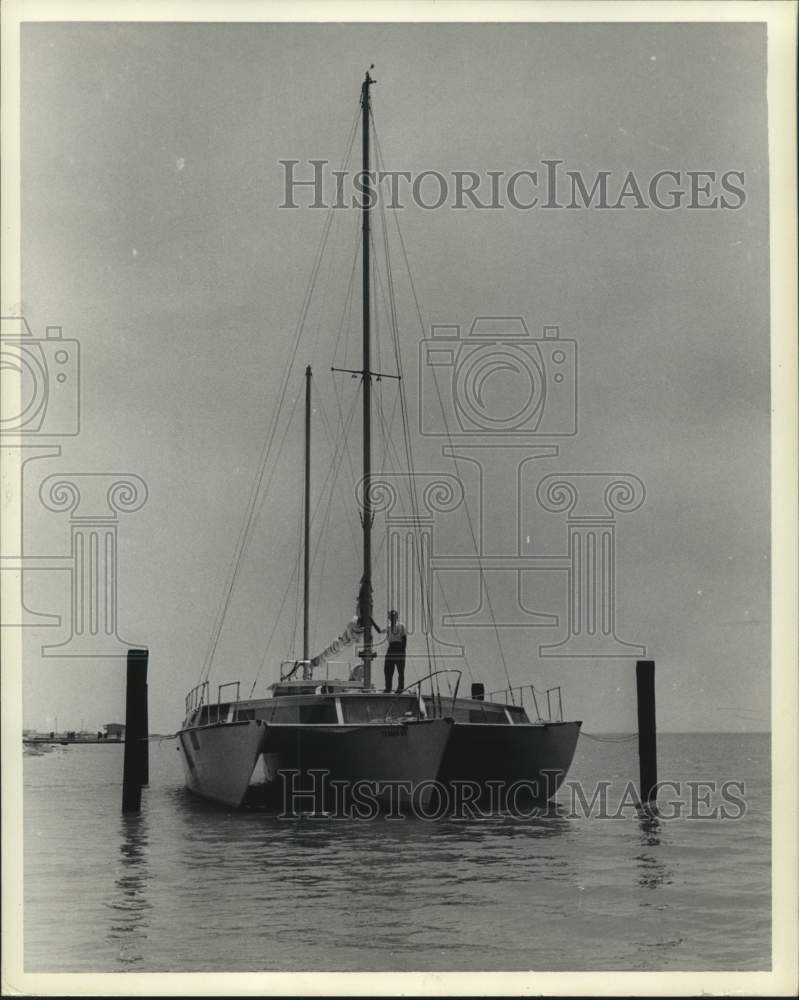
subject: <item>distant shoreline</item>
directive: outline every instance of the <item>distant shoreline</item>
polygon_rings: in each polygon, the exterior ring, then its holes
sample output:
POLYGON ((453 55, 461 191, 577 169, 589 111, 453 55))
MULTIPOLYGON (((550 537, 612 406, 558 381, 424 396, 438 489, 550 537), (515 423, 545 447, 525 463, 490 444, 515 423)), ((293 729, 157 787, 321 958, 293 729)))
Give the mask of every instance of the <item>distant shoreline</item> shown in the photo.
POLYGON ((77 744, 105 744, 120 745, 125 743, 124 737, 120 738, 99 738, 92 736, 82 737, 74 736, 60 736, 56 734, 52 736, 47 735, 23 737, 22 741, 23 745, 33 745, 52 744, 56 745, 77 744))

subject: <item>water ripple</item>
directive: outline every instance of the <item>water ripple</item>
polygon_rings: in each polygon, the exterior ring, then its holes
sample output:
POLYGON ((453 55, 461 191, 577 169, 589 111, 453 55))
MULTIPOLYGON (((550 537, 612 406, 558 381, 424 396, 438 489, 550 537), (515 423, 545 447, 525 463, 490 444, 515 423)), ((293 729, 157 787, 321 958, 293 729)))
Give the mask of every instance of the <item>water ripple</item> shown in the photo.
MULTIPOLYGON (((502 814, 477 821, 422 822, 411 819, 363 823, 318 819, 282 820, 264 813, 231 813, 190 796, 182 789, 177 755, 155 744, 151 752, 151 781, 140 817, 119 816, 121 753, 115 748, 70 748, 70 753, 25 757, 25 956, 28 971, 196 971, 440 969, 751 969, 767 967, 770 949, 768 738, 679 737, 662 739, 670 776, 727 777, 734 763, 747 783, 749 810, 740 822, 644 819, 587 820, 558 815, 521 820, 502 814)), ((616 746, 581 747, 573 774, 587 784, 612 774, 625 781, 634 765, 616 746)))

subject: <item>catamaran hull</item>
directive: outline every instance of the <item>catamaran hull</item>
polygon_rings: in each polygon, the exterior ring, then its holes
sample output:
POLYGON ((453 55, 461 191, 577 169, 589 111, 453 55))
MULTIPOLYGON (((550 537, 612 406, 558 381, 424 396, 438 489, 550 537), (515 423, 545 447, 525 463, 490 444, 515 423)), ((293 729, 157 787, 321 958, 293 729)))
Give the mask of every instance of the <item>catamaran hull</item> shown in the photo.
POLYGON ((260 720, 232 723, 225 722, 186 729, 178 733, 186 787, 198 796, 238 809, 250 793, 287 812, 329 807, 331 793, 348 794, 354 785, 368 785, 370 800, 406 806, 413 801, 426 804, 434 790, 434 783, 443 759, 452 726, 448 718, 397 723, 356 726, 270 725, 260 720), (267 781, 258 789, 252 784, 259 758, 266 763, 267 781))
POLYGON ((581 724, 575 721, 542 724, 522 723, 511 725, 483 723, 454 723, 439 774, 441 782, 477 782, 484 793, 490 791, 489 781, 502 794, 506 794, 513 786, 540 799, 550 799, 562 783, 574 757, 581 724))
POLYGON ((183 730, 178 733, 178 745, 181 755, 186 787, 197 795, 233 808, 239 807, 244 800, 256 762, 260 753, 266 726, 259 720, 212 724, 183 730))
POLYGON ((432 794, 452 729, 451 719, 439 719, 358 726, 319 726, 268 725, 263 749, 273 779, 272 788, 280 793, 282 808, 293 811, 292 806, 311 808, 314 801, 311 791, 329 806, 332 798, 351 793, 354 786, 368 787, 369 796, 377 801, 407 806, 414 802, 426 804, 432 794))

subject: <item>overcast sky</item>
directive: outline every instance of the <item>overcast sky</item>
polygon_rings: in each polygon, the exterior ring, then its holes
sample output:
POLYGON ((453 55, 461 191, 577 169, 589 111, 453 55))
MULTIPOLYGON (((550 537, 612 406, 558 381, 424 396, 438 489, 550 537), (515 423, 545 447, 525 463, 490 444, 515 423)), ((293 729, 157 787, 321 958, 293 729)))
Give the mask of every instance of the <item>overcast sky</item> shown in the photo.
MULTIPOLYGON (((644 646, 657 663, 659 722, 670 731, 766 729, 769 716, 769 342, 765 28, 755 25, 139 25, 42 23, 22 28, 22 264, 24 313, 37 337, 52 323, 81 342, 82 430, 58 459, 31 463, 26 481, 26 549, 39 555, 69 552, 68 518, 42 509, 37 493, 43 476, 56 472, 132 472, 148 483, 149 501, 119 523, 119 613, 121 637, 150 647, 150 728, 170 732, 180 723, 185 690, 196 683, 272 412, 324 219, 323 211, 283 209, 282 159, 340 161, 355 113, 363 70, 375 62, 374 115, 387 167, 400 170, 542 171, 541 159, 558 159, 591 178, 601 169, 647 181, 660 170, 743 171, 746 201, 738 210, 423 210, 411 206, 399 213, 425 323, 470 326, 474 316, 523 316, 532 334, 551 324, 578 343, 579 434, 559 441, 560 453, 525 466, 521 523, 515 524, 516 455, 486 473, 507 483, 485 515, 496 540, 506 527, 524 554, 563 554, 568 544, 564 515, 544 514, 534 501, 537 480, 553 472, 628 472, 646 484, 646 503, 617 521, 617 635, 644 646)), ((302 427, 288 431, 280 474, 263 506, 222 637, 213 680, 253 679, 296 560, 302 427)), ((502 649, 514 683, 562 684, 567 716, 584 719, 586 731, 634 730, 634 659, 538 659, 537 646, 563 638, 567 597, 564 573, 533 573, 523 582, 526 607, 560 616, 560 627, 505 629, 502 649)), ((44 659, 38 649, 57 629, 27 634, 24 719, 29 727, 99 725, 123 714, 123 660, 44 659)), ((330 362, 356 362, 357 316, 334 350, 349 278, 357 219, 341 212, 290 383, 293 400, 306 363, 314 364, 320 475, 328 467, 321 422, 337 413, 330 362)), ((313 629, 320 644, 332 638, 352 613, 360 568, 340 497, 331 513, 313 629)), ((420 329, 398 258, 394 261, 407 390, 413 416, 428 384, 416 377, 420 329)), ((462 628, 470 676, 496 688, 505 681, 496 640, 489 629, 462 628)), ((68 614, 68 574, 36 574, 28 578, 26 602, 38 611, 68 614)), ((451 610, 467 611, 479 600, 474 576, 451 574, 445 584, 451 610)), ((417 468, 454 474, 437 438, 416 439, 417 468)), ((443 551, 469 553, 467 521, 435 522, 443 551)), ((461 463, 470 513, 480 516, 474 468, 461 463)), ((289 648, 285 635, 271 648, 262 686, 289 648)), ((385 612, 384 562, 375 575, 375 612, 385 612)), ((384 381, 377 389, 389 414, 397 389, 384 381)), ((358 388, 345 377, 337 388, 348 405, 358 388)))

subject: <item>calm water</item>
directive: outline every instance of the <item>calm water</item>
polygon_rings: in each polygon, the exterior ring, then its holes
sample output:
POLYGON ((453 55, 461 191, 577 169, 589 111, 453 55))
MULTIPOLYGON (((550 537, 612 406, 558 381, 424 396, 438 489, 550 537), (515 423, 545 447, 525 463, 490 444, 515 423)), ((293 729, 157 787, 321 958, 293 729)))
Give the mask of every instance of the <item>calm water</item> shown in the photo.
MULTIPOLYGON (((327 819, 284 820, 258 813, 230 814, 194 800, 183 790, 179 759, 173 740, 151 745, 151 779, 139 818, 119 815, 122 748, 109 746, 70 747, 25 759, 25 968, 39 972, 335 970, 733 970, 770 968, 770 860, 769 737, 760 735, 660 736, 660 776, 678 781, 743 779, 748 810, 742 820, 678 819, 640 821, 628 807, 621 819, 550 817, 524 820, 507 816, 428 823, 418 820, 359 822, 327 819)), ((626 780, 638 774, 635 744, 598 743, 582 737, 569 779, 580 780, 590 793, 597 780, 614 779, 609 801, 617 804, 626 780)))

